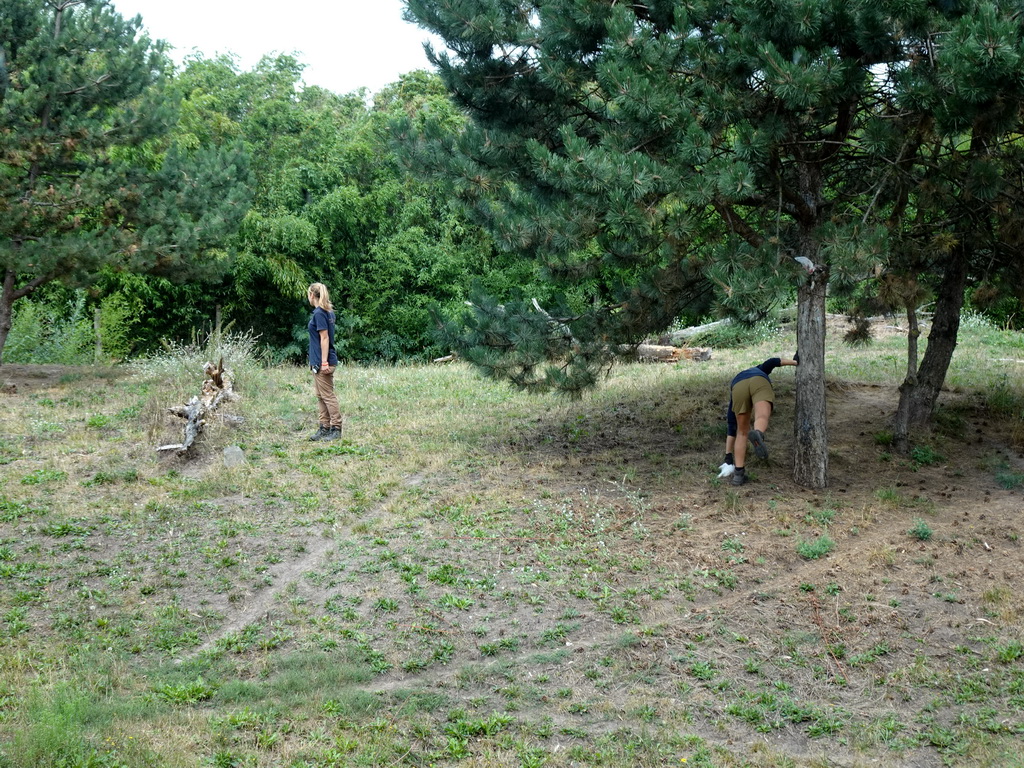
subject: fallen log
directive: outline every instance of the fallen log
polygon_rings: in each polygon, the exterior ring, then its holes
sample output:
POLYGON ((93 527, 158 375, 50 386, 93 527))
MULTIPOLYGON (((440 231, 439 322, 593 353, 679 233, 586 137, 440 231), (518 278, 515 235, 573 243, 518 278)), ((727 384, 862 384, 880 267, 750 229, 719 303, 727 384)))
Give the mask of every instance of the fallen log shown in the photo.
POLYGON ((665 334, 660 337, 659 341, 663 344, 675 345, 688 339, 706 332, 726 327, 734 322, 727 318, 705 324, 676 330, 665 334))
POLYGON ((711 348, 682 347, 648 344, 640 344, 635 346, 626 346, 620 347, 620 351, 634 354, 639 362, 663 362, 668 363, 677 362, 686 359, 698 362, 711 360, 711 348))
POLYGON ((191 398, 187 404, 168 408, 169 413, 185 420, 184 437, 181 443, 158 446, 156 450, 160 452, 175 451, 179 456, 187 452, 204 429, 207 419, 221 404, 237 399, 238 395, 233 390, 233 378, 230 370, 225 368, 222 357, 216 366, 211 362, 204 363, 204 372, 207 377, 202 386, 202 394, 191 398))

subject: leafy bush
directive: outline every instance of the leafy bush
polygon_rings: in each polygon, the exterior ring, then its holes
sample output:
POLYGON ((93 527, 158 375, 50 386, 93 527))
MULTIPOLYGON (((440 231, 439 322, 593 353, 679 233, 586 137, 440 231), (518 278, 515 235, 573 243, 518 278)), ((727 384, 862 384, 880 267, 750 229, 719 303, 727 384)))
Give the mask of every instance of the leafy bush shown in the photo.
POLYGON ((970 308, 963 311, 961 323, 968 322, 971 327, 997 327, 1005 329, 1020 329, 1020 318, 1024 315, 1024 303, 1010 290, 1001 290, 990 284, 982 283, 970 292, 967 303, 970 308))
POLYGON ((85 291, 59 290, 41 298, 20 300, 15 303, 10 334, 4 349, 4 360, 11 363, 39 364, 82 365, 125 358, 136 340, 133 325, 141 310, 119 292, 103 298, 98 307, 88 302, 85 291), (93 314, 98 309, 98 328, 93 314), (97 359, 101 349, 103 359, 97 359), (97 331, 100 345, 97 350, 97 331))
POLYGON ((3 351, 4 361, 10 363, 80 365, 94 362, 94 341, 92 320, 86 313, 84 293, 79 292, 66 302, 57 299, 38 301, 23 299, 14 304, 12 327, 3 351))
POLYGON ((129 301, 122 293, 118 292, 103 298, 99 308, 99 330, 100 344, 104 357, 109 360, 118 360, 126 358, 131 352, 136 340, 134 330, 134 319, 141 313, 141 306, 129 301))

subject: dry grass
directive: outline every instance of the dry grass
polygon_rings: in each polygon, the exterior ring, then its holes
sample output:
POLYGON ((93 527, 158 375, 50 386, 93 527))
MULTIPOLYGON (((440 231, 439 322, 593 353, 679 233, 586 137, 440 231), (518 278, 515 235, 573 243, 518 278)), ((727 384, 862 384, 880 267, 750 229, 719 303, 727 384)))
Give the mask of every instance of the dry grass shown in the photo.
POLYGON ((77 378, 28 379, 0 416, 0 762, 13 768, 64 759, 67 766, 230 765, 519 765, 700 766, 1009 765, 1024 727, 1024 662, 1014 643, 1021 630, 1019 488, 1000 486, 996 474, 1022 471, 1009 439, 988 417, 983 393, 949 393, 959 425, 981 443, 934 435, 926 463, 890 456, 875 441, 895 403, 896 337, 872 350, 830 350, 833 480, 827 494, 798 489, 790 480, 792 371, 779 371, 770 461, 752 464, 753 483, 736 490, 718 481, 726 384, 734 371, 794 346, 782 336, 770 347, 717 353, 710 363, 617 367, 599 390, 578 402, 528 397, 480 379, 466 367, 343 368, 338 374, 347 437, 332 445, 306 442, 316 417, 307 374, 299 368, 248 369, 239 379, 241 427, 212 423, 189 459, 157 456, 154 445, 178 440, 164 408, 188 399, 194 383, 179 367, 195 353, 114 377, 77 370, 77 378), (829 535, 835 551, 816 560, 798 556, 796 544, 829 535), (231 443, 243 447, 247 463, 227 470, 220 456, 231 443), (918 517, 936 533, 924 542, 906 533, 918 517))

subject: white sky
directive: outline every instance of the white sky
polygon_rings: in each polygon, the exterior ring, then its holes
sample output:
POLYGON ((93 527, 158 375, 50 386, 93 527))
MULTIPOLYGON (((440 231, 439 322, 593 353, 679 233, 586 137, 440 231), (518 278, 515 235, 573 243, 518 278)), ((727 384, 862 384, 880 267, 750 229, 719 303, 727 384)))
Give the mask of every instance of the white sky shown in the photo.
MULTIPOLYGON (((112 0, 117 12, 128 19, 140 14, 151 38, 166 40, 173 48, 171 55, 177 64, 195 49, 208 58, 220 53, 237 53, 241 70, 249 70, 267 53, 295 54, 305 66, 303 81, 343 94, 365 86, 372 94, 405 73, 418 69, 431 69, 421 44, 432 37, 425 30, 402 20, 403 0, 196 0, 112 0)), ((435 48, 444 48, 435 38, 435 48)))

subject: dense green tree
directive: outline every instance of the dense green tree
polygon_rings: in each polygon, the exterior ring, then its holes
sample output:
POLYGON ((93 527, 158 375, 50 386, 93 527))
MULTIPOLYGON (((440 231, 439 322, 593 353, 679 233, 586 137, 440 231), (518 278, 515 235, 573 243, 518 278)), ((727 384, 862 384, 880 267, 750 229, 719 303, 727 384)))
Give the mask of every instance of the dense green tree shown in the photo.
POLYGON ((169 144, 166 135, 176 119, 162 86, 166 62, 160 48, 139 32, 142 19, 124 20, 105 0, 7 0, 0 8, 0 269, 4 282, 0 298, 0 355, 9 330, 14 303, 54 280, 73 285, 90 285, 110 272, 155 274, 179 281, 214 277, 226 267, 222 245, 247 209, 244 157, 237 152, 169 144))
POLYGON ((1010 292, 1022 297, 1020 248, 1024 229, 1024 145, 1024 33, 1019 2, 984 3, 956 5, 956 11, 936 18, 929 35, 918 41, 916 58, 901 76, 900 118, 913 120, 903 154, 914 159, 895 166, 901 173, 891 215, 920 272, 932 276, 936 307, 921 367, 908 366, 894 422, 897 447, 908 451, 912 431, 928 426, 956 346, 966 286, 973 279, 993 288, 1001 284, 1012 287, 1010 292))
POLYGON ((554 283, 578 294, 545 317, 527 306, 481 301, 465 342, 471 360, 521 385, 575 392, 592 385, 619 345, 663 330, 711 281, 721 310, 746 320, 756 317, 779 297, 797 294, 800 365, 797 370, 795 479, 817 488, 827 483, 824 365, 824 311, 827 288, 847 288, 880 269, 887 255, 887 213, 874 201, 909 142, 912 161, 918 157, 914 130, 940 105, 913 97, 916 68, 969 9, 925 2, 881 3, 865 0, 736 0, 729 2, 578 0, 407 0, 410 16, 442 37, 449 50, 432 56, 448 89, 472 123, 457 139, 428 133, 418 157, 425 166, 453 178, 455 191, 506 247, 532 253, 554 283))
POLYGON ((415 180, 396 159, 389 123, 399 115, 421 122, 426 114, 453 131, 463 122, 436 76, 414 72, 384 89, 370 104, 363 93, 337 95, 301 84, 301 67, 292 56, 267 57, 251 72, 240 72, 232 58, 190 60, 175 83, 183 98, 178 140, 189 146, 243 140, 251 155, 255 178, 253 206, 233 243, 238 257, 217 299, 236 327, 252 328, 268 344, 284 354, 304 355, 306 318, 305 287, 313 279, 330 286, 343 332, 338 335, 340 353, 354 359, 393 359, 431 351, 431 307, 462 305, 475 278, 491 285, 524 278, 523 270, 512 269, 508 255, 495 256, 488 237, 456 208, 438 186, 415 180))
POLYGON ((974 293, 979 303, 1018 300, 1022 293, 1020 249, 1024 220, 1024 181, 1020 173, 1024 152, 1021 139, 1024 128, 1024 39, 1017 3, 980 3, 949 6, 945 13, 931 14, 917 36, 905 38, 906 65, 891 71, 894 87, 885 122, 866 138, 886 148, 882 154, 891 160, 866 206, 879 212, 891 234, 886 268, 863 288, 854 311, 866 313, 882 309, 906 312, 909 326, 908 365, 893 423, 896 447, 908 451, 912 433, 928 425, 955 349, 966 286, 972 281, 980 284, 974 293), (924 359, 918 362, 918 307, 927 298, 935 303, 924 359))

